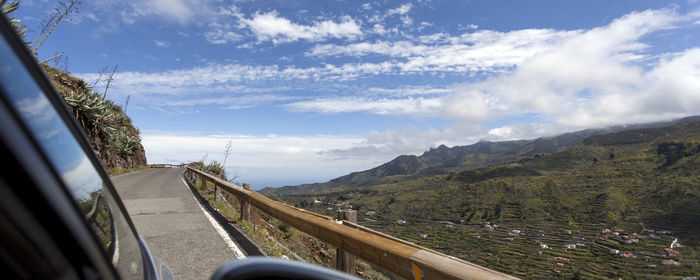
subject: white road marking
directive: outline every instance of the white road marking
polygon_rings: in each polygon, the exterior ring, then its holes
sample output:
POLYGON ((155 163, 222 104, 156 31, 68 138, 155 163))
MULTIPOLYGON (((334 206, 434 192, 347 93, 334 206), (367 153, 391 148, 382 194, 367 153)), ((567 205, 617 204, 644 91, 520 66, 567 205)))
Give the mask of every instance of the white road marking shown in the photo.
POLYGON ((115 248, 113 256, 112 261, 114 267, 117 267, 119 260, 119 240, 117 230, 116 222, 113 222, 114 226, 113 233, 112 233, 114 236, 114 243, 115 248))
MULTIPOLYGON (((245 254, 240 250, 238 246, 229 235, 208 212, 204 208, 195 197, 193 197, 196 203, 218 233, 223 239, 227 245, 233 252, 237 260, 238 259, 242 259, 246 258, 245 254)), ((184 178, 181 178, 186 187, 189 189, 187 182, 185 182, 184 178)))

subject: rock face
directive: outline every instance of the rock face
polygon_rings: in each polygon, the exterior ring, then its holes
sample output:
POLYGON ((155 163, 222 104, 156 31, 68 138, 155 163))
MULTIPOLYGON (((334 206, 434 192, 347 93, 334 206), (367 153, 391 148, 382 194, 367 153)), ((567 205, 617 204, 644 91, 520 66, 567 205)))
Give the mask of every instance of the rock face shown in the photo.
POLYGON ((138 129, 132 125, 131 120, 123 111, 121 107, 110 100, 106 100, 92 90, 90 86, 84 81, 52 67, 45 65, 41 65, 59 93, 64 99, 68 108, 73 114, 83 130, 104 168, 132 168, 147 164, 144 148, 141 144, 140 133, 138 129))

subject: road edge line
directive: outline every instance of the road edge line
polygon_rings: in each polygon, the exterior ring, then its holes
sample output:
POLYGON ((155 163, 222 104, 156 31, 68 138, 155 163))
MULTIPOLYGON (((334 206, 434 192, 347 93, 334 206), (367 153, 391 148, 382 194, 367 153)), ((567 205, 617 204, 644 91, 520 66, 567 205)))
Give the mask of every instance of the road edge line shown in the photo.
MULTIPOLYGON (((245 254, 240 249, 237 244, 223 228, 206 210, 197 199, 193 194, 193 198, 198 206, 217 232, 223 239, 227 245, 233 252, 237 260, 238 259, 242 259, 246 258, 245 254)), ((181 177, 183 183, 189 190, 189 187, 185 181, 185 179, 181 177)))

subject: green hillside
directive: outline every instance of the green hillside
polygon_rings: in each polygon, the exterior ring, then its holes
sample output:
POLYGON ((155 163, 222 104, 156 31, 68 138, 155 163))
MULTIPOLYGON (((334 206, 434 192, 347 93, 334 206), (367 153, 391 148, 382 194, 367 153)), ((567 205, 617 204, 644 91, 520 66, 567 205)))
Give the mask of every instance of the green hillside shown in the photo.
POLYGON ((536 154, 510 163, 479 169, 424 176, 371 186, 343 185, 328 188, 313 194, 287 194, 276 197, 289 203, 330 215, 339 208, 357 209, 362 224, 476 263, 528 278, 537 278, 559 276, 570 278, 578 276, 597 278, 661 278, 699 275, 700 268, 700 121, 690 118, 669 126, 625 130, 586 138, 581 143, 563 151, 545 155, 536 154), (669 255, 666 250, 675 238, 684 246, 676 249, 681 255, 669 255), (486 223, 499 225, 494 231, 483 230, 486 223), (569 249, 564 246, 577 243, 584 244, 584 248, 569 249), (619 250, 620 254, 611 254, 610 249, 619 250), (521 230, 521 234, 512 234, 511 230, 521 230), (549 249, 542 249, 540 243, 547 244, 549 249))
POLYGON ((140 130, 133 125, 131 120, 124 112, 121 106, 93 91, 91 86, 81 79, 71 76, 67 73, 42 63, 42 68, 66 103, 67 107, 71 111, 82 128, 104 167, 111 171, 136 168, 147 164, 144 147, 141 145, 140 130))
POLYGON ((599 129, 589 129, 573 132, 551 137, 544 137, 531 140, 505 141, 499 142, 481 141, 471 145, 448 147, 442 145, 436 148, 432 148, 419 156, 409 155, 402 155, 389 162, 368 170, 356 172, 322 183, 305 184, 297 186, 287 186, 279 188, 266 188, 260 191, 267 196, 301 194, 312 194, 332 187, 343 186, 369 186, 410 180, 426 176, 443 174, 498 165, 537 155, 543 155, 563 151, 574 146, 589 137, 619 131, 640 128, 662 127, 685 121, 698 120, 698 116, 667 122, 641 124, 626 126, 617 126, 599 129))

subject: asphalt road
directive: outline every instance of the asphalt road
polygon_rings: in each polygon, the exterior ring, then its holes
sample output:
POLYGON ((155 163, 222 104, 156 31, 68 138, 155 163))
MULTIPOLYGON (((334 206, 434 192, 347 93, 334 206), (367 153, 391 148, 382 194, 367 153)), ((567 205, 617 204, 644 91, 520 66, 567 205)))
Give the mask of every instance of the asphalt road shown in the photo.
POLYGON ((160 169, 154 168, 115 177, 112 180, 134 223, 138 232, 144 239, 149 246, 153 254, 167 264, 172 271, 175 279, 207 279, 221 265, 236 258, 238 253, 228 246, 236 244, 227 243, 204 213, 190 190, 181 178, 185 169, 160 169))

